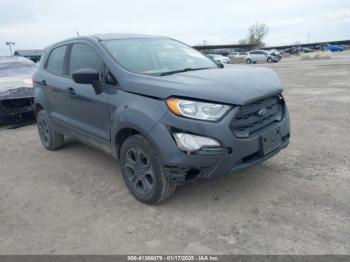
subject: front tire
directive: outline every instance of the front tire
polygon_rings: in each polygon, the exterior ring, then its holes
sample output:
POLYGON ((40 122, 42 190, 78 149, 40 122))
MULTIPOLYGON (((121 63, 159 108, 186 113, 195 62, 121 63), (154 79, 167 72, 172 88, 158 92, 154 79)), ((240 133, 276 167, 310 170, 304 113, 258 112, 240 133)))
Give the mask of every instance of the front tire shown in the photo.
POLYGON ((272 58, 269 57, 267 60, 268 63, 272 63, 273 62, 272 58))
POLYGON ((39 136, 41 140, 42 144, 46 149, 51 151, 56 150, 60 148, 64 145, 64 136, 54 131, 52 123, 46 111, 42 110, 38 112, 37 117, 37 125, 39 136))
POLYGON ((147 204, 156 204, 163 201, 174 194, 176 187, 175 183, 165 174, 163 166, 161 164, 158 156, 152 145, 141 135, 134 135, 126 139, 121 148, 120 160, 123 178, 128 188, 134 197, 140 201, 147 204))
POLYGON ((251 64, 252 62, 252 60, 248 58, 247 60, 246 58, 246 64, 251 64))

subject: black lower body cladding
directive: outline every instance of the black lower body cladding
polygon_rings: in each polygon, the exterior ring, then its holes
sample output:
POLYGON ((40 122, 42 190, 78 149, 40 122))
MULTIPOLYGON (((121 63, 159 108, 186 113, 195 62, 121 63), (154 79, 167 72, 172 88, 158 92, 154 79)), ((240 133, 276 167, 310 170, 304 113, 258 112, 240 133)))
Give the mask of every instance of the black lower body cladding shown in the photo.
POLYGON ((269 97, 257 100, 245 106, 233 108, 222 120, 216 123, 201 121, 199 122, 194 120, 177 117, 169 113, 151 130, 150 134, 151 138, 155 143, 161 157, 161 162, 166 168, 167 174, 178 184, 194 180, 201 177, 210 178, 230 174, 236 171, 241 170, 260 163, 270 158, 275 155, 282 149, 288 146, 290 137, 290 129, 289 114, 285 102, 279 94, 269 97), (183 132, 214 138, 219 141, 223 150, 220 150, 209 153, 204 153, 200 151, 192 154, 187 154, 179 150, 171 133, 172 127, 183 132), (235 125, 235 120, 237 124, 237 117, 239 117, 239 125, 235 125), (262 108, 264 112, 259 117, 262 108))

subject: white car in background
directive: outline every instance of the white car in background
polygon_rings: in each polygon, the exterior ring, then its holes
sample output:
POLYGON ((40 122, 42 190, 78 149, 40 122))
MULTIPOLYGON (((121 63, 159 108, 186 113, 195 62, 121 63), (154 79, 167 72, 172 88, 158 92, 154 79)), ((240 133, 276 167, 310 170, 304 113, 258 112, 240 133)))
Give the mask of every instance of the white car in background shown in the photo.
POLYGON ((245 59, 248 54, 248 52, 241 52, 235 55, 236 60, 237 59, 245 59))
POLYGON ((227 63, 225 64, 231 63, 231 59, 228 57, 222 55, 216 54, 207 54, 207 58, 208 57, 219 63, 227 63))
POLYGON ((247 64, 262 62, 266 62, 271 63, 280 61, 279 60, 279 58, 271 53, 271 52, 264 50, 254 50, 248 52, 246 57, 245 60, 247 64))
POLYGON ((240 52, 230 52, 228 55, 228 56, 230 59, 234 59, 236 56, 240 54, 240 52))
POLYGON ((244 63, 246 62, 246 58, 248 54, 248 52, 240 52, 236 54, 232 57, 231 56, 231 61, 234 63, 244 63))

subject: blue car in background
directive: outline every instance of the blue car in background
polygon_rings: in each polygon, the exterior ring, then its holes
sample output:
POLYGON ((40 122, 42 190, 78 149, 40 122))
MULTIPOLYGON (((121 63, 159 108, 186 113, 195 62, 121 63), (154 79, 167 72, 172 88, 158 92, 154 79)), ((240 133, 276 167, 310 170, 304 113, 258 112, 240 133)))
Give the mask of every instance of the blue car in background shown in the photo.
POLYGON ((327 44, 320 47, 322 48, 319 48, 323 51, 327 51, 336 52, 344 51, 345 50, 344 47, 336 45, 327 44))

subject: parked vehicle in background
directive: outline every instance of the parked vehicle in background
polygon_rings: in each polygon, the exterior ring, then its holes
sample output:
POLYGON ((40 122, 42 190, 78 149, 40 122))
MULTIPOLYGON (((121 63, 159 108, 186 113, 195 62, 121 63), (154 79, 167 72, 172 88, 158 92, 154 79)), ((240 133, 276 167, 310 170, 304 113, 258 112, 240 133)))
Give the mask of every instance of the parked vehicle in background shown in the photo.
POLYGON ((14 52, 14 56, 17 56, 24 57, 34 62, 34 63, 38 63, 40 61, 43 51, 43 50, 38 49, 34 49, 32 50, 15 50, 14 52))
POLYGON ((328 44, 325 44, 320 46, 320 50, 324 51, 339 52, 344 51, 345 49, 345 48, 341 46, 328 44))
POLYGON ((302 49, 302 52, 307 53, 315 52, 314 51, 314 49, 305 47, 302 47, 301 51, 302 49))
POLYGON ((276 49, 273 49, 269 51, 271 55, 272 55, 276 57, 276 59, 274 59, 274 62, 280 61, 282 59, 282 55, 281 52, 276 49))
POLYGON ((349 48, 349 46, 345 45, 340 45, 338 46, 344 49, 344 50, 348 50, 349 48))
POLYGON ((299 53, 300 51, 301 53, 301 47, 295 46, 296 47, 292 47, 284 49, 285 54, 286 53, 289 53, 291 55, 298 55, 299 53))
POLYGON ((245 59, 248 53, 249 52, 239 52, 239 53, 234 55, 234 56, 231 57, 231 63, 245 63, 245 59))
POLYGON ((228 56, 230 59, 234 59, 236 56, 237 55, 241 54, 239 53, 241 52, 230 52, 228 55, 228 56))
POLYGON ((14 56, 16 57, 8 57, 0 58, 0 125, 5 124, 9 124, 14 127, 28 123, 33 122, 34 118, 33 101, 34 103, 34 93, 32 81, 32 77, 38 66, 32 61, 26 58, 14 56))
POLYGON ((272 157, 288 145, 290 136, 289 114, 282 92, 282 85, 278 77, 271 69, 245 67, 220 68, 215 62, 183 43, 164 37, 127 34, 109 34, 74 38, 54 44, 46 50, 39 68, 33 77, 35 88, 35 108, 39 136, 44 147, 49 150, 56 150, 64 145, 64 136, 70 136, 112 155, 119 161, 125 183, 136 199, 148 204, 155 204, 164 200, 173 194, 177 186, 201 178, 213 178, 229 174, 263 162, 272 157))
POLYGON ((244 61, 245 63, 245 59, 248 54, 248 52, 240 52, 240 53, 235 55, 234 59, 237 60, 244 61))
POLYGON ((207 58, 208 57, 212 59, 218 63, 224 63, 222 64, 226 63, 227 64, 231 62, 231 59, 228 57, 222 55, 216 54, 207 54, 207 58))
POLYGON ((247 64, 256 63, 266 62, 271 63, 280 61, 279 60, 279 58, 273 55, 268 51, 264 50, 252 50, 254 51, 249 51, 246 56, 245 61, 247 64))

